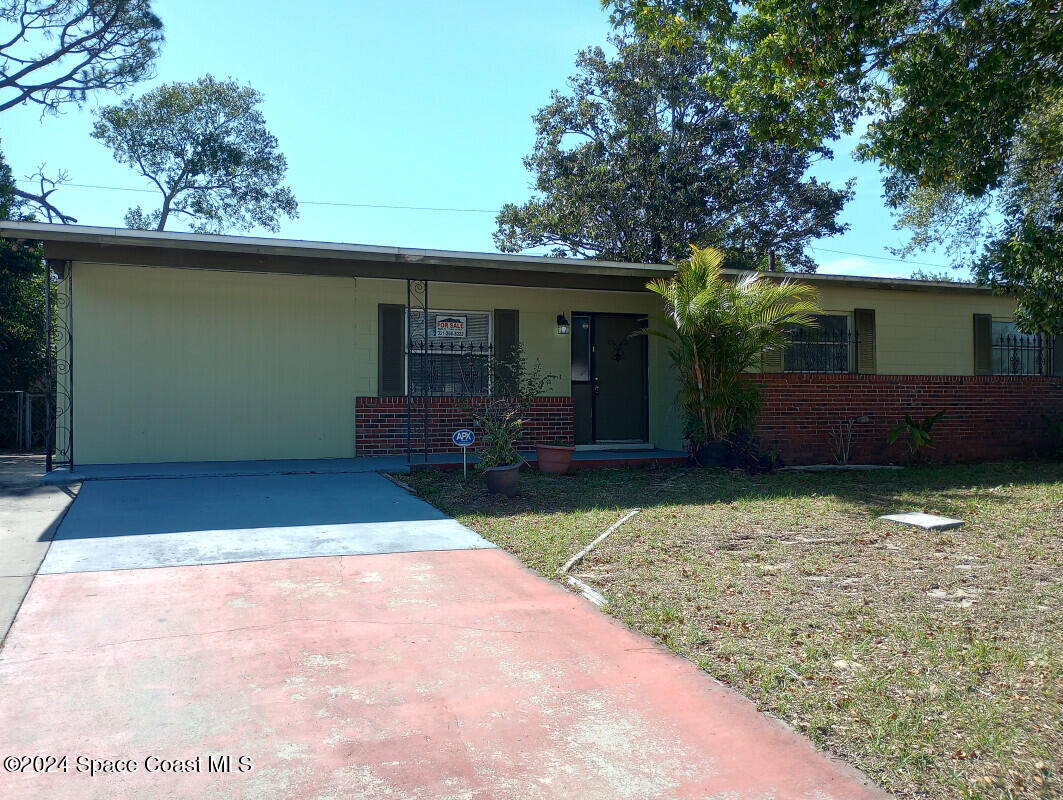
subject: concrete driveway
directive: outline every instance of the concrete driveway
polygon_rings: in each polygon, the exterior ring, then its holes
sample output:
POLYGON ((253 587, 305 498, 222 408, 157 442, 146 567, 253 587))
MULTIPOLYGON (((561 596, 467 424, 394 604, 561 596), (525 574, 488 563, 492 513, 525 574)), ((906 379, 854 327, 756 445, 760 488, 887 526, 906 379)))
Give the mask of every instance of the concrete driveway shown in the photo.
POLYGON ((99 482, 87 483, 65 519, 0 654, 0 756, 53 756, 57 761, 4 762, 0 796, 67 798, 610 798, 881 798, 853 772, 815 752, 811 745, 681 660, 607 617, 579 597, 530 573, 511 557, 376 474, 99 482))

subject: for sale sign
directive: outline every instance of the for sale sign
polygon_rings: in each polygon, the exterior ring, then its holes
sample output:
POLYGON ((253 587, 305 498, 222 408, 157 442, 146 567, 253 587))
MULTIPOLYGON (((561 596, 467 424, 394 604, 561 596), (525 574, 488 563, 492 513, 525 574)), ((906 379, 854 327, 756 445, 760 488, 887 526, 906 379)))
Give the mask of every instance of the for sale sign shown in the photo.
POLYGON ((441 315, 436 318, 436 325, 435 332, 436 338, 466 338, 467 320, 467 316, 445 315, 441 315))

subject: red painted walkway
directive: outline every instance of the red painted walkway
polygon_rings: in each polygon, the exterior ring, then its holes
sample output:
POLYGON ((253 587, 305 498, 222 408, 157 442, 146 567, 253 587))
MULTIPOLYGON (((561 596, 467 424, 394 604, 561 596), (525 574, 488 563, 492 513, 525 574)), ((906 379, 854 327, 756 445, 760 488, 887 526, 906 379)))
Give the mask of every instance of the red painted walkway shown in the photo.
POLYGON ((5 755, 68 755, 68 771, 34 775, 0 772, 0 797, 23 798, 480 798, 679 799, 881 798, 852 772, 815 752, 808 742, 755 711, 754 706, 555 584, 536 577, 500 550, 353 556, 38 576, 0 657, 0 741, 5 755), (136 772, 117 775, 78 773, 77 758, 133 760, 136 772), (208 772, 208 756, 230 755, 232 772, 208 772), (196 772, 154 772, 177 759, 196 772), (251 770, 238 772, 240 756, 250 759, 251 770))

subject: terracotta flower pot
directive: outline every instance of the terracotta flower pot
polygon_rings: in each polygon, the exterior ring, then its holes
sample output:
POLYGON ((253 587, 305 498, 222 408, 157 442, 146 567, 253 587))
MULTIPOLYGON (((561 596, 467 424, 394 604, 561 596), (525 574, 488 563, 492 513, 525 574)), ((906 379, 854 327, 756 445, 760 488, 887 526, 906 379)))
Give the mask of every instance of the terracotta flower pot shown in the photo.
POLYGON ((566 474, 570 468, 575 448, 571 446, 562 446, 538 444, 536 448, 538 470, 545 473, 566 474))
POLYGON ((521 464, 519 463, 503 466, 484 468, 485 480, 489 492, 500 494, 510 498, 517 493, 517 480, 521 464))

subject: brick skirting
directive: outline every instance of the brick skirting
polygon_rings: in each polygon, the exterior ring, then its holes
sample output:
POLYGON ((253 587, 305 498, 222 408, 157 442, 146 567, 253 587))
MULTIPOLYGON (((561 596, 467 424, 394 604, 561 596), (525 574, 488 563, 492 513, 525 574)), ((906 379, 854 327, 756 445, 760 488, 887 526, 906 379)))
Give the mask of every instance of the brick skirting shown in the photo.
POLYGON ((889 430, 904 420, 905 411, 919 420, 944 409, 948 414, 933 427, 934 448, 927 453, 933 461, 956 462, 1000 459, 1027 456, 1044 450, 1049 441, 1042 415, 1063 415, 1063 387, 1059 378, 1031 377, 999 377, 791 374, 761 374, 753 377, 764 389, 764 404, 757 431, 763 446, 779 450, 786 464, 834 463, 830 428, 848 418, 866 417, 866 421, 854 423, 850 463, 897 463, 908 459, 903 439, 890 446, 886 441, 889 430))
MULTIPOLYGON (((407 446, 407 402, 405 397, 356 397, 356 456, 396 455, 405 453, 407 446)), ((540 397, 533 400, 526 420, 521 447, 531 448, 537 443, 559 440, 571 444, 574 438, 574 405, 571 397, 540 397)), ((429 423, 429 453, 460 453, 460 448, 454 446, 451 437, 454 431, 461 428, 476 428, 467 410, 468 401, 460 398, 432 397, 428 399, 429 423)), ((420 448, 422 439, 423 402, 418 398, 413 401, 415 447, 420 448)))

